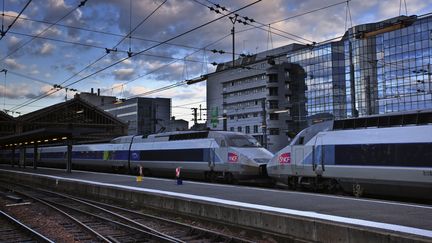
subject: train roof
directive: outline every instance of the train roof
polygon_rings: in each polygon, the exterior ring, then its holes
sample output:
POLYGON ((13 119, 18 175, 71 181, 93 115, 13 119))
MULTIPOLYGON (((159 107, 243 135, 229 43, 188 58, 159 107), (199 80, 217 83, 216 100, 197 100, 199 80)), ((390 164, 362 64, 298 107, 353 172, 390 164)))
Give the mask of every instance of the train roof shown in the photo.
POLYGON ((301 131, 292 141, 289 145, 294 145, 305 144, 310 141, 313 137, 322 132, 327 132, 327 137, 331 134, 350 134, 355 135, 362 134, 365 136, 370 133, 375 135, 379 130, 370 131, 370 129, 376 129, 402 127, 413 127, 432 124, 432 110, 419 110, 414 112, 402 112, 386 114, 366 116, 367 117, 352 118, 340 120, 331 120, 315 124, 301 131), (344 133, 338 133, 338 131, 348 131, 344 133))
POLYGON ((153 134, 149 135, 146 137, 142 135, 132 135, 115 138, 110 143, 129 143, 133 140, 135 142, 143 142, 164 141, 187 140, 194 139, 198 139, 213 138, 218 136, 233 135, 240 135, 244 136, 245 134, 237 132, 223 131, 219 131, 210 130, 206 131, 178 131, 161 133, 153 134))
POLYGON ((419 125, 417 126, 409 126, 389 127, 362 129, 340 130, 326 131, 322 131, 317 134, 316 139, 310 139, 308 144, 340 144, 338 145, 347 144, 370 144, 393 143, 430 143, 432 140, 432 125, 419 125))
POLYGON ((406 126, 409 125, 419 125, 432 124, 432 108, 427 110, 418 110, 414 112, 398 112, 386 114, 372 115, 363 117, 338 120, 334 120, 333 130, 356 129, 360 128, 377 127, 406 126))

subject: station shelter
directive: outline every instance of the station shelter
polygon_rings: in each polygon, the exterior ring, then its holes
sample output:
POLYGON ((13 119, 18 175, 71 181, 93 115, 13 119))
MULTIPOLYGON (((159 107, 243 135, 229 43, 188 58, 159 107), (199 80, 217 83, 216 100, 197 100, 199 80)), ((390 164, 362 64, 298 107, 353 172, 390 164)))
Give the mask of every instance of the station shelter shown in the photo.
POLYGON ((70 172, 71 168, 71 159, 72 147, 74 144, 107 142, 113 138, 127 134, 127 124, 112 115, 76 96, 76 97, 70 100, 57 104, 14 118, 4 113, 0 113, 0 148, 3 154, 7 151, 12 154, 9 156, 11 165, 25 166, 25 159, 26 149, 34 149, 33 167, 36 168, 37 160, 37 148, 41 146, 55 146, 66 145, 68 149, 66 170, 70 172), (19 151, 18 156, 15 154, 19 151))

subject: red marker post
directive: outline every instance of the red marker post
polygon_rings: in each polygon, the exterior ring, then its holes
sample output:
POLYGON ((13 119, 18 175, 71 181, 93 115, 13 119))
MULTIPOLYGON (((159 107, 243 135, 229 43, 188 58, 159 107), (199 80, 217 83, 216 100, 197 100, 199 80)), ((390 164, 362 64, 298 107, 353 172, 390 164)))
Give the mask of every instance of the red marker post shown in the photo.
POLYGON ((177 167, 175 171, 176 181, 177 179, 177 185, 182 185, 181 172, 181 168, 179 167, 177 167))

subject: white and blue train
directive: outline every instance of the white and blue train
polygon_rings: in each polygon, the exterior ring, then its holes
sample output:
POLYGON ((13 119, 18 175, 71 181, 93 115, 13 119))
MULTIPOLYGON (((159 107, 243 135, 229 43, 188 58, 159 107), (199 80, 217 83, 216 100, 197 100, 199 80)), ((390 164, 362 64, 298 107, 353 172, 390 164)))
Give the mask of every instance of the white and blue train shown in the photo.
POLYGON ((290 144, 275 154, 274 158, 268 163, 267 168, 268 175, 276 180, 296 189, 302 188, 314 190, 329 190, 342 189, 346 192, 351 192, 358 196, 362 194, 432 199, 432 124, 389 127, 373 127, 341 130, 333 129, 334 121, 326 121, 312 126, 303 130, 294 138, 290 144))
MULTIPOLYGON (((185 132, 174 132, 154 134, 147 137, 139 136, 126 136, 113 139, 111 143, 74 145, 72 152, 72 164, 73 168, 103 171, 122 170, 138 172, 140 166, 144 174, 149 175, 174 177, 176 167, 181 167, 181 177, 189 178, 206 179, 211 181, 222 179, 228 182, 246 179, 252 179, 266 176, 266 164, 272 158, 273 154, 264 148, 251 136, 240 133, 220 131, 189 131, 185 132)), ((51 167, 65 167, 67 155, 67 146, 56 146, 54 147, 39 147, 37 165, 51 167)), ((33 149, 27 149, 26 154, 26 161, 29 163, 33 161, 33 149)), ((2 151, 4 157, 10 164, 11 156, 10 151, 2 151)))

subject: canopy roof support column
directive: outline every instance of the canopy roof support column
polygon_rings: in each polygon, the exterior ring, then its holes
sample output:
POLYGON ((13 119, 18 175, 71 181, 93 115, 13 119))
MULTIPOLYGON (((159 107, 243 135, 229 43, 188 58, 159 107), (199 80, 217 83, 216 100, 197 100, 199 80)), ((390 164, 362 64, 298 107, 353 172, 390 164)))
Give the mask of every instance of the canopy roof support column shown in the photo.
POLYGON ((34 154, 33 159, 33 169, 37 169, 37 165, 38 151, 38 147, 36 143, 34 146, 34 151, 33 156, 34 154))
POLYGON ((72 142, 69 138, 67 141, 67 158, 66 171, 67 173, 71 173, 72 161, 72 142))

